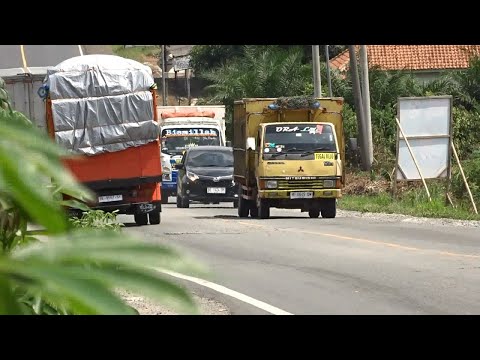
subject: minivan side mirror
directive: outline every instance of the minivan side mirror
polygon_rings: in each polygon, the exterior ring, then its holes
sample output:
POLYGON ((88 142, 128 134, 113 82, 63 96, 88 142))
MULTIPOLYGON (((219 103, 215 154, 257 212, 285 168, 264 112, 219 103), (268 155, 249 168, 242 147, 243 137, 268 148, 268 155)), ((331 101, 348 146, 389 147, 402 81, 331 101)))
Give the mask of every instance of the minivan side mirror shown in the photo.
POLYGON ((176 163, 176 168, 177 170, 184 169, 184 164, 180 163, 178 163, 177 165, 176 163))
POLYGON ((251 150, 255 151, 256 147, 256 141, 254 137, 248 137, 246 141, 246 148, 247 150, 251 150))

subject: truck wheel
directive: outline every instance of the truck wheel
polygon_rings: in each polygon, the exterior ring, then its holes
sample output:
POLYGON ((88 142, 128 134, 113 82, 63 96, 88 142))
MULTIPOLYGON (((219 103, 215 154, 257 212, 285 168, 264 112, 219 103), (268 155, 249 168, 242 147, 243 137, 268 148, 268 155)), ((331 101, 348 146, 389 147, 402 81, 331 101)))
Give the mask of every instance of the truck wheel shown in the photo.
POLYGON ((234 208, 238 208, 239 204, 239 202, 240 201, 237 200, 233 201, 233 206, 234 208))
POLYGON ((182 208, 182 200, 180 196, 178 195, 177 194, 176 202, 177 208, 182 208))
POLYGON ((258 214, 258 209, 253 201, 249 201, 250 209, 250 216, 253 218, 258 218, 259 212, 258 214))
POLYGON ((318 218, 320 214, 320 210, 318 209, 310 209, 309 212, 309 217, 312 218, 318 218))
POLYGON ((247 218, 249 214, 249 205, 247 201, 242 197, 240 196, 239 200, 238 201, 238 216, 241 218, 247 218))
POLYGON ((134 218, 135 222, 138 226, 147 225, 148 223, 148 214, 134 214, 134 218))
POLYGON ((334 198, 332 199, 324 199, 321 208, 321 214, 323 218, 335 218, 336 216, 336 199, 334 198))
POLYGON ((263 219, 268 219, 270 216, 270 207, 268 201, 269 200, 261 199, 260 200, 260 205, 258 209, 258 213, 260 218, 263 219))
POLYGON ((186 197, 182 197, 182 208, 189 208, 190 202, 188 198, 186 197))
POLYGON ((155 212, 150 212, 148 215, 149 219, 149 223, 152 225, 155 225, 160 224, 161 220, 161 213, 158 211, 153 211, 155 212))
POLYGON ((161 203, 164 204, 168 204, 169 193, 165 192, 167 191, 162 191, 161 194, 161 203))

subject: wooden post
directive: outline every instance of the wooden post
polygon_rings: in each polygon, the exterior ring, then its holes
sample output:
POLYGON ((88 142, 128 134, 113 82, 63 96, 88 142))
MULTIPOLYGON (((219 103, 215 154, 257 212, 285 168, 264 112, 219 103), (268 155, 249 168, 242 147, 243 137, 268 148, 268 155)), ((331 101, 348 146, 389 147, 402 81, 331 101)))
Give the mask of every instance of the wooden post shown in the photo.
POLYGON ((455 147, 452 140, 452 147, 455 158, 459 166, 460 170, 462 176, 469 195, 471 201, 475 212, 477 215, 478 213, 472 194, 467 181, 462 167, 460 161, 455 147))
POLYGON ((418 172, 420 176, 427 193, 430 202, 431 200, 432 202, 431 196, 424 178, 422 174, 419 166, 414 155, 406 136, 405 135, 398 119, 399 118, 395 118, 398 127, 406 144, 411 155, 418 172))

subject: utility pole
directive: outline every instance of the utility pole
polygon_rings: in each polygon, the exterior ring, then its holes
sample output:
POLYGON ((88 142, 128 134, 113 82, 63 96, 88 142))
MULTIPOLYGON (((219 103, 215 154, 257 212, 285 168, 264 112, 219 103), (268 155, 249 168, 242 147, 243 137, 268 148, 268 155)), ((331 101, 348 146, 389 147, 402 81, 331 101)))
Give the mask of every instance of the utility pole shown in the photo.
POLYGON ((191 103, 191 99, 190 82, 190 69, 186 69, 185 72, 186 79, 187 93, 188 104, 190 107, 191 103))
POLYGON ((373 142, 372 138, 371 115, 370 101, 369 80, 368 57, 367 53, 367 49, 366 45, 360 45, 360 63, 362 78, 362 92, 364 115, 364 120, 367 144, 367 151, 366 153, 368 166, 371 166, 373 163, 373 142))
POLYGON ((349 45, 350 68, 352 79, 352 84, 356 111, 358 130, 360 141, 360 148, 361 152, 362 166, 363 170, 370 170, 370 165, 367 159, 368 145, 364 119, 364 113, 362 101, 362 97, 359 77, 357 65, 357 60, 354 45, 349 45))
POLYGON ((321 91, 321 81, 320 66, 320 62, 319 45, 312 45, 312 56, 313 70, 314 92, 314 98, 318 98, 322 96, 321 91))
POLYGON ((331 78, 329 60, 330 62, 329 55, 329 45, 325 45, 325 54, 327 73, 327 79, 328 85, 329 97, 332 97, 332 87, 331 78))
POLYGON ((162 94, 163 106, 166 106, 167 104, 166 91, 166 46, 164 45, 162 45, 162 94))

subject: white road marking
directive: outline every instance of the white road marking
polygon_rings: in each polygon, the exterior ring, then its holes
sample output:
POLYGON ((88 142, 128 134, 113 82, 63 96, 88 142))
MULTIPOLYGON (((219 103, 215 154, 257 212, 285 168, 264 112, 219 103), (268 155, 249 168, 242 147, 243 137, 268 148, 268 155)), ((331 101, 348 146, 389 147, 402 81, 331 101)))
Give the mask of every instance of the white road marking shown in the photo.
POLYGON ((227 295, 272 314, 277 315, 293 315, 293 314, 266 303, 253 298, 246 295, 225 287, 221 285, 210 282, 199 278, 193 277, 170 271, 161 269, 157 269, 157 271, 167 274, 171 276, 189 281, 203 286, 214 290, 220 293, 227 295))

